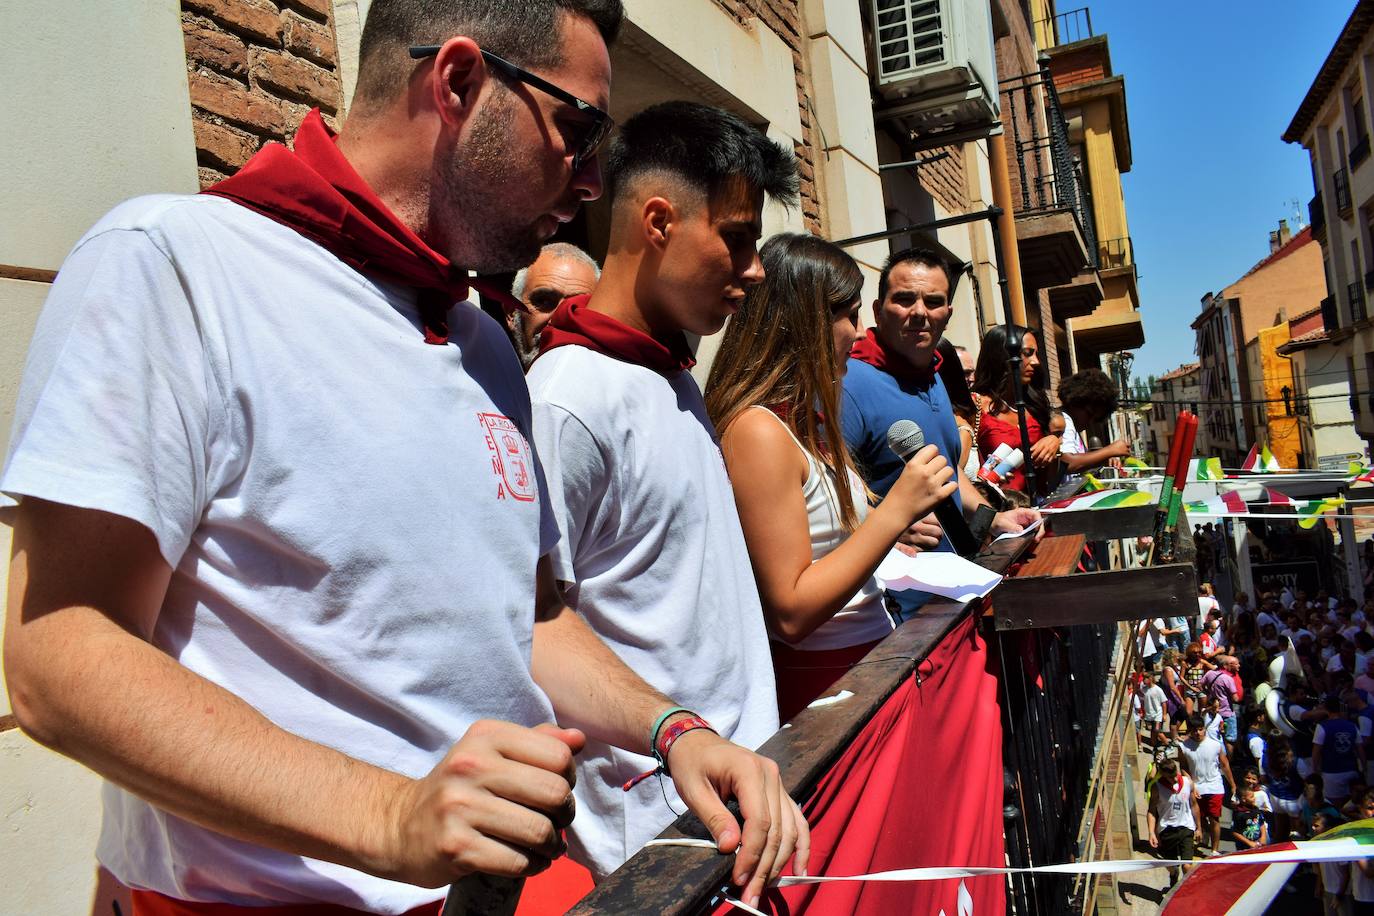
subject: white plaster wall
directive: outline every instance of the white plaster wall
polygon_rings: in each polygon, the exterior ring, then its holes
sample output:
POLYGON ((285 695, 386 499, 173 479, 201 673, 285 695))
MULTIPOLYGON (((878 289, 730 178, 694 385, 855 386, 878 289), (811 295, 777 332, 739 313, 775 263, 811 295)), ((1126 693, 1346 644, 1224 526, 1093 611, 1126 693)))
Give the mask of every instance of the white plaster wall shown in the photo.
MULTIPOLYGON (((150 192, 194 192, 198 186, 179 6, 176 0, 52 4, 28 0, 0 2, 0 198, 0 264, 55 271, 78 238, 104 213, 123 199, 150 192)), ((0 912, 20 914, 111 914, 111 883, 99 881, 93 853, 99 824, 98 779, 82 767, 34 744, 15 728, 0 732, 0 858, 6 878, 0 912)), ((44 283, 0 279, 0 448, 8 443, 16 393, 35 319, 48 288, 44 283)), ((0 526, 0 569, 8 570, 10 530, 0 526)), ((0 715, 9 713, 8 697, 0 697, 0 715)))
POLYGON ((55 270, 81 233, 116 203, 134 195, 158 191, 196 191, 198 187, 179 7, 177 0, 128 0, 118 3, 67 3, 58 8, 40 0, 8 0, 0 5, 0 164, 0 263, 55 270))

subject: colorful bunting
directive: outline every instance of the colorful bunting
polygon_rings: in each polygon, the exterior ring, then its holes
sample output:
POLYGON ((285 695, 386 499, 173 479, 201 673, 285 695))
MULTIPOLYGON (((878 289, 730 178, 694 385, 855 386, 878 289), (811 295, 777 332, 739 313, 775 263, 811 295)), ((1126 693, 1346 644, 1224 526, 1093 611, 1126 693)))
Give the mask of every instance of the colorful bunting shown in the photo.
POLYGON ((1352 479, 1349 483, 1357 483, 1361 482, 1374 483, 1374 468, 1362 465, 1356 461, 1349 462, 1349 474, 1352 479))
POLYGON ((1297 506, 1297 511, 1301 519, 1298 525, 1305 529, 1311 529, 1316 525, 1322 513, 1340 508, 1345 504, 1345 499, 1341 497, 1329 497, 1325 498, 1307 501, 1297 506))
POLYGON ((1042 508, 1052 510, 1057 509, 1116 508, 1154 504, 1154 498, 1150 492, 1127 489, 1103 489, 1082 492, 1070 497, 1046 503, 1042 508))
POLYGON ((1191 459, 1189 465, 1187 479, 1199 481, 1210 481, 1221 480, 1225 478, 1220 459, 1216 457, 1201 459, 1191 459))
POLYGON ((1190 513, 1221 516, 1248 514, 1249 510, 1245 501, 1237 492, 1228 492, 1200 501, 1187 502, 1186 507, 1190 513))
POLYGON ((1279 491, 1267 487, 1262 489, 1265 501, 1272 505, 1287 506, 1294 506, 1294 500, 1279 491))
POLYGON ((1142 459, 1135 457, 1128 457, 1123 462, 1125 467, 1137 470, 1149 470, 1150 466, 1145 463, 1142 459))
POLYGON ((1282 469, 1266 443, 1262 446, 1253 445, 1241 467, 1242 471, 1248 473, 1274 473, 1282 469))
POLYGON ((1083 476, 1085 481, 1082 492, 1086 493, 1102 491, 1105 487, 1094 475, 1088 473, 1083 476))

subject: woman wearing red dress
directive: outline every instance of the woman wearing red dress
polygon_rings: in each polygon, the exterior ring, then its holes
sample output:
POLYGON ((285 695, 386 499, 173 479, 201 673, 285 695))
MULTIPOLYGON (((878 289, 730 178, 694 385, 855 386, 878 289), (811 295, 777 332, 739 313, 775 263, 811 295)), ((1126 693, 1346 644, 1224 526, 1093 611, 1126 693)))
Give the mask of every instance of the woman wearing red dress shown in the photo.
MULTIPOLYGON (((984 336, 975 370, 973 389, 976 412, 975 433, 980 459, 985 460, 999 445, 1007 444, 1020 449, 1038 469, 1051 469, 1058 458, 1060 440, 1049 432, 1049 402, 1044 390, 1044 373, 1040 357, 1040 346, 1035 332, 1019 325, 995 325, 984 336), (1009 327, 1013 337, 1021 342, 1021 383, 1025 393, 1028 444, 1022 443, 1016 409, 1013 380, 1009 372, 1007 343, 1009 327)), ((1002 483, 1002 488, 1025 491, 1026 481, 1024 470, 1018 467, 1002 483)), ((1048 474, 1037 474, 1038 480, 1047 481, 1048 474)))

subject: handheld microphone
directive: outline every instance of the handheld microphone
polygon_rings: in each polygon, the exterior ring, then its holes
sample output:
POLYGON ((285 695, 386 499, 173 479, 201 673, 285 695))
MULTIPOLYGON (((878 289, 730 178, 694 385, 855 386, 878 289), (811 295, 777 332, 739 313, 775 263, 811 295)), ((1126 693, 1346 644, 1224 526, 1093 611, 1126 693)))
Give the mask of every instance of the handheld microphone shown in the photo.
MULTIPOLYGON (((956 553, 963 557, 971 557, 978 553, 980 544, 972 535, 962 512, 951 496, 935 504, 934 513, 956 553)), ((887 435, 888 445, 903 462, 909 461, 925 444, 924 434, 918 424, 910 420, 899 420, 890 427, 887 435)))

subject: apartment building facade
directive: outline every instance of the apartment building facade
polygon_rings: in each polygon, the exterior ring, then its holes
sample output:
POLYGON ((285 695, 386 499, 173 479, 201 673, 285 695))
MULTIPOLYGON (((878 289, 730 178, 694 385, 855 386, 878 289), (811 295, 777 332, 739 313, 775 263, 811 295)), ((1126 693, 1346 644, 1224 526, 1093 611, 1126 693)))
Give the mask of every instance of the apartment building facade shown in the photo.
POLYGON ((1370 165, 1371 125, 1374 121, 1374 1, 1359 0, 1282 137, 1285 142, 1300 144, 1310 155, 1315 193, 1309 205, 1312 231, 1321 248, 1329 295, 1321 302, 1322 332, 1289 351, 1303 354, 1303 362, 1319 366, 1328 387, 1343 375, 1350 396, 1323 396, 1324 410, 1344 399, 1352 414, 1354 431, 1367 449, 1374 443, 1374 317, 1367 301, 1374 286, 1374 165, 1370 165))
POLYGON ((1199 362, 1193 362, 1181 366, 1156 378, 1150 394, 1149 432, 1148 449, 1151 465, 1161 466, 1169 454, 1176 431, 1176 422, 1179 412, 1186 409, 1196 414, 1200 411, 1201 391, 1201 366, 1199 362))

